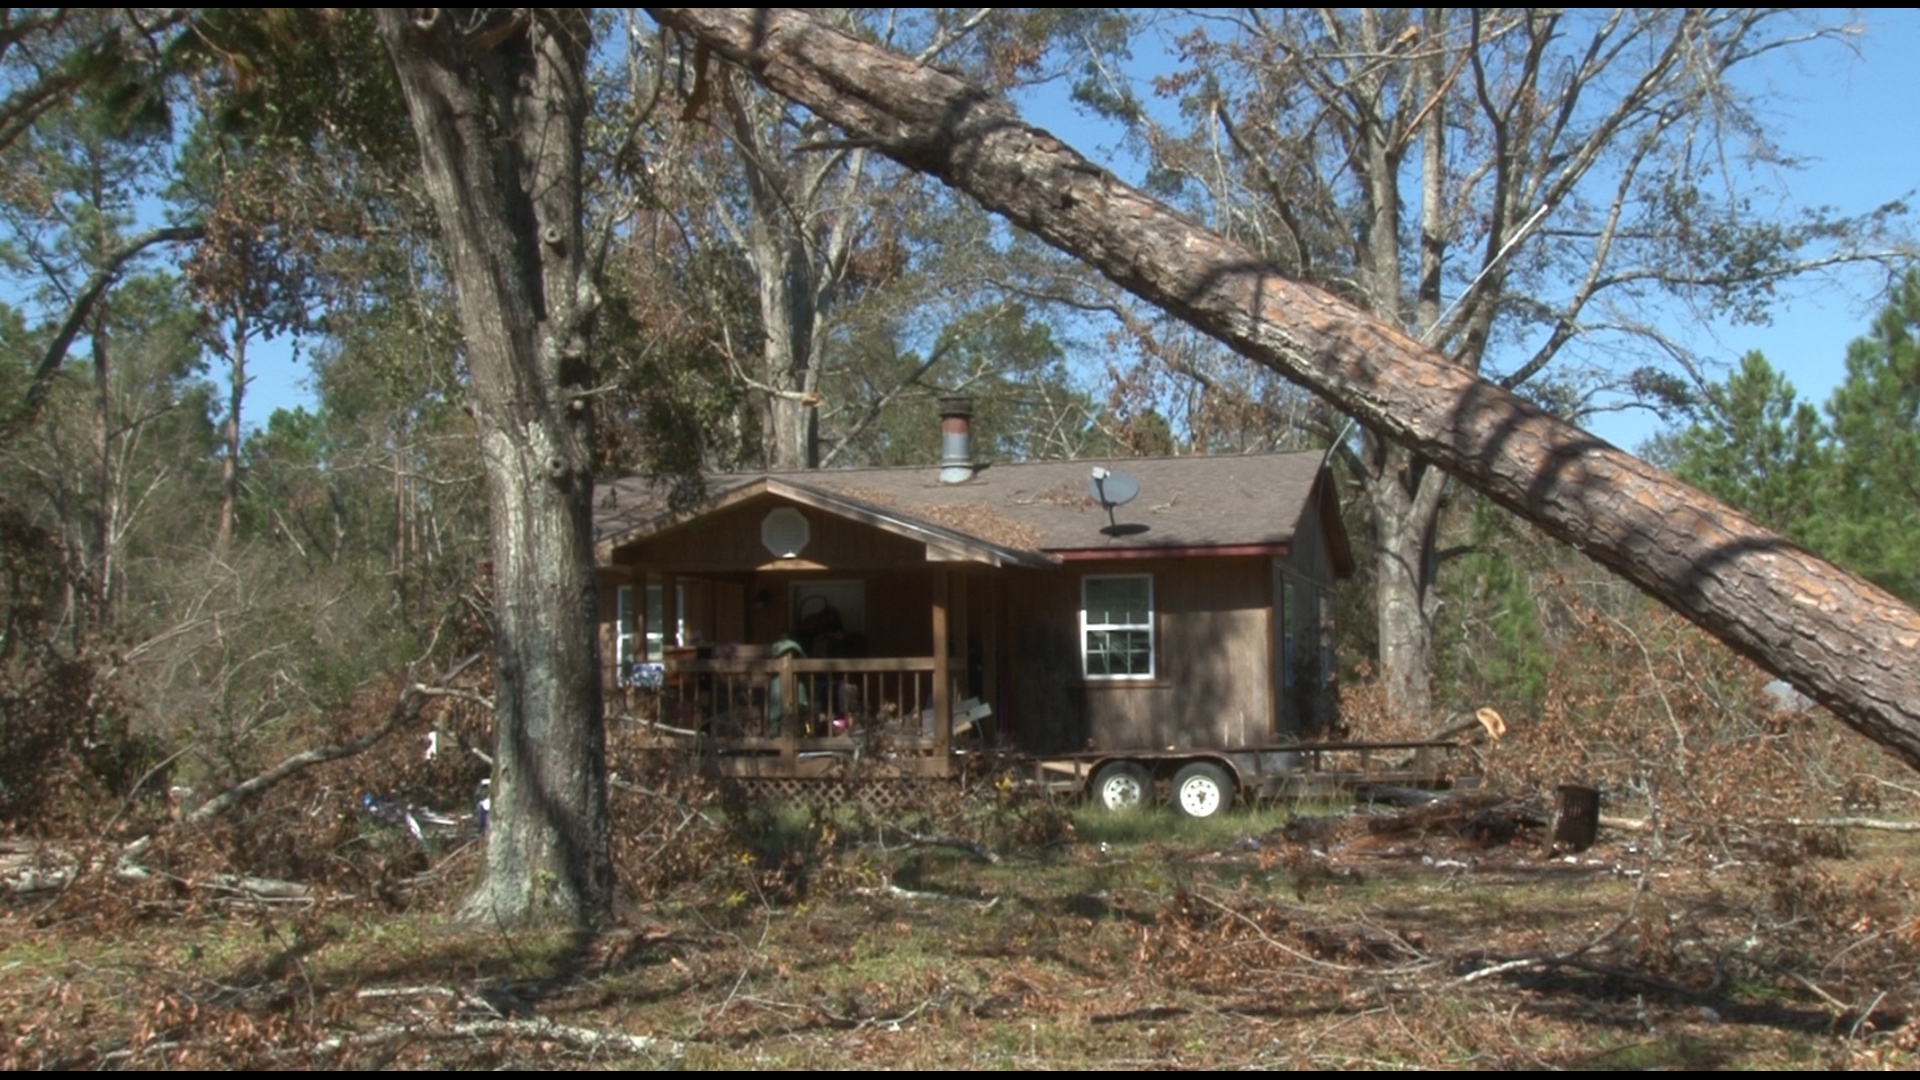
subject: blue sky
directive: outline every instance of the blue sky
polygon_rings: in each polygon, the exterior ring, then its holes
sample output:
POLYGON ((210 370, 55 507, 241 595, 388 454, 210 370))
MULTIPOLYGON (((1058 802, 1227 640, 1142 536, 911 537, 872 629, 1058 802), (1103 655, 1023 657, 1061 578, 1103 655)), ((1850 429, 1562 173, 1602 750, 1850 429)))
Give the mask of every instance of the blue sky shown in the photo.
MULTIPOLYGON (((1864 12, 1855 51, 1835 46, 1779 53, 1748 71, 1748 88, 1760 94, 1781 148, 1805 162, 1805 168, 1776 174, 1767 184, 1782 207, 1825 204, 1843 212, 1858 212, 1913 193, 1920 180, 1920 11, 1898 10, 1864 12)), ((1808 280, 1782 294, 1768 326, 1706 325, 1677 310, 1664 330, 1725 365, 1750 349, 1761 349, 1807 399, 1822 403, 1843 375, 1846 343, 1861 335, 1881 303, 1885 276, 1875 271, 1830 274, 1808 280)), ((1117 129, 1076 114, 1064 101, 1064 89, 1056 86, 1027 95, 1019 103, 1028 116, 1127 178, 1137 178, 1139 168, 1123 154, 1117 129)), ((248 404, 253 423, 263 422, 274 408, 312 404, 304 366, 295 364, 290 350, 274 349, 260 357, 248 404)), ((1635 412, 1604 414, 1593 425, 1598 435, 1633 450, 1661 427, 1656 417, 1635 412)), ((1145 57, 1155 45, 1143 40, 1138 53, 1145 57)))
MULTIPOLYGON (((1834 48, 1756 69, 1765 81, 1754 86, 1773 104, 1782 146, 1807 160, 1806 168, 1780 176, 1782 202, 1860 212, 1897 197, 1910 200, 1920 183, 1920 11, 1901 9, 1864 12, 1857 59, 1834 48)), ((1728 363, 1757 348, 1790 379, 1803 398, 1823 404, 1844 375, 1847 343, 1863 335, 1883 304, 1885 279, 1876 270, 1811 279, 1774 308, 1770 326, 1712 326, 1693 328, 1728 363)), ((1621 429, 1638 437, 1625 439, 1603 427, 1599 433, 1631 449, 1656 426, 1644 419, 1621 429)), ((1920 220, 1909 220, 1909 226, 1920 233, 1920 220)))

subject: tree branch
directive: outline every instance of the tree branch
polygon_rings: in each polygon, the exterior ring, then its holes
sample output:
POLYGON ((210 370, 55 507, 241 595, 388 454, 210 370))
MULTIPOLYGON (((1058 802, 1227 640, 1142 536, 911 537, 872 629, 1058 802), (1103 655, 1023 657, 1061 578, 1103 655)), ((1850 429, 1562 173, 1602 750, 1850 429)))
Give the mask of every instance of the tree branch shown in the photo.
POLYGON ((871 400, 860 418, 839 440, 833 449, 820 461, 819 468, 830 468, 840 454, 876 422, 883 410, 908 388, 914 385, 945 358, 960 341, 959 333, 950 333, 942 338, 929 353, 925 360, 889 390, 871 400))
POLYGON ((474 653, 435 679, 431 687, 413 683, 403 690, 390 711, 388 719, 378 727, 357 738, 341 744, 314 748, 294 755, 266 772, 235 785, 196 809, 186 820, 191 824, 202 824, 232 809, 241 802, 270 788, 290 776, 316 765, 361 753, 381 741, 395 730, 417 718, 429 698, 435 696, 435 688, 443 688, 463 671, 481 658, 485 653, 474 653))
POLYGON ((105 291, 116 281, 127 263, 150 247, 163 243, 197 240, 204 236, 204 229, 198 225, 157 228, 138 235, 116 250, 94 271, 70 306, 66 317, 44 351, 20 407, 13 416, 0 423, 0 446, 10 442, 23 428, 32 424, 45 404, 53 379, 63 364, 75 338, 105 291))

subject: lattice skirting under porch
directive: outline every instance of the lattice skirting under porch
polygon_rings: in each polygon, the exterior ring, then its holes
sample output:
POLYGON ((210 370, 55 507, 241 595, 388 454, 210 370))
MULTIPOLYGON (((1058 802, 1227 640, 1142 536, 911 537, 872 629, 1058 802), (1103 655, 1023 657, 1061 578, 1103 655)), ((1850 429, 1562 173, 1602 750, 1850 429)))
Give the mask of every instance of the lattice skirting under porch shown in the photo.
POLYGON ((873 813, 893 813, 924 809, 933 800, 952 797, 959 787, 958 779, 850 777, 825 778, 729 778, 719 782, 740 785, 748 797, 757 801, 784 802, 810 806, 858 805, 873 813))

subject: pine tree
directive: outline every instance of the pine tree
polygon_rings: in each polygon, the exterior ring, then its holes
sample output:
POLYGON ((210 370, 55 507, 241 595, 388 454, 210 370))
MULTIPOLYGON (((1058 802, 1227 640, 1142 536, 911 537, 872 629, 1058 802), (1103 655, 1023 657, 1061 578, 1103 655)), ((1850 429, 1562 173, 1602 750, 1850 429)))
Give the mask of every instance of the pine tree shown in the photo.
POLYGON ((1910 601, 1920 599, 1920 341, 1920 270, 1907 275, 1867 336, 1853 341, 1847 353, 1847 377, 1826 405, 1834 439, 1835 466, 1826 486, 1833 502, 1818 542, 1831 556, 1910 601))
POLYGON ((1795 389, 1758 351, 1748 353, 1724 383, 1705 390, 1701 419, 1678 434, 1656 442, 1655 453, 1670 463, 1674 474, 1742 510, 1768 526, 1803 542, 1813 542, 1819 510, 1817 501, 1831 458, 1825 443, 1827 432, 1812 404, 1797 400, 1795 389))

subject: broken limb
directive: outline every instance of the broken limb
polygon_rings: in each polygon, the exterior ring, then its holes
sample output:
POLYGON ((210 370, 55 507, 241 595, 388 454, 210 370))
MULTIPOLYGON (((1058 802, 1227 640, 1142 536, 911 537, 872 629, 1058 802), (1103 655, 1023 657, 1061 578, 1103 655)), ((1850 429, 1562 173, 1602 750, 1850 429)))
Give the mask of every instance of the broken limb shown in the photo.
POLYGON ((417 718, 435 687, 444 687, 481 657, 482 653, 475 653, 439 676, 431 687, 416 683, 402 690, 385 723, 357 738, 341 744, 314 748, 291 756, 273 769, 235 785, 198 808, 187 819, 188 823, 201 824, 229 810, 247 798, 264 791, 295 773, 322 763, 358 754, 373 746, 395 730, 417 718))
POLYGON ((786 9, 653 9, 654 17, 909 167, 937 176, 1141 297, 1304 386, 1610 569, 1818 701, 1851 727, 1920 769, 1920 614, 1885 591, 1826 562, 1666 474, 1463 368, 1326 292, 1286 279, 1273 265, 1111 176, 978 86, 832 30, 805 13, 786 9))

